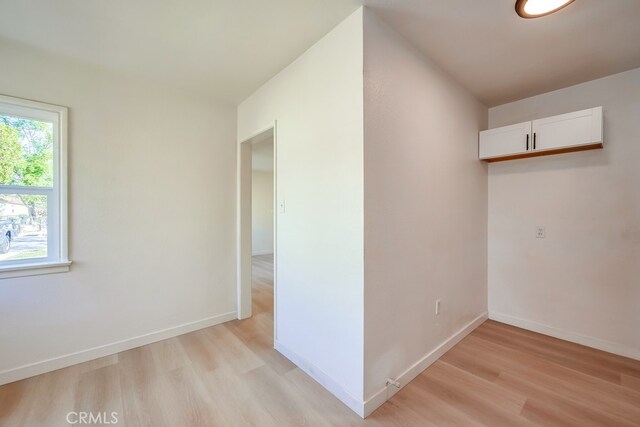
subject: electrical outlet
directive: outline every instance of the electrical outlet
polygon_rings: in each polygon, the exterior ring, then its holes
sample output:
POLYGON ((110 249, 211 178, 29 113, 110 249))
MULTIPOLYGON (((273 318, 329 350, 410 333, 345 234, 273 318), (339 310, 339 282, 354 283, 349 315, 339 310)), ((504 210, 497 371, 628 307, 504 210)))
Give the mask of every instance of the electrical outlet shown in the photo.
POLYGON ((538 226, 536 229, 536 238, 545 238, 545 227, 538 226))
POLYGON ((441 301, 439 298, 437 301, 436 299, 435 310, 435 314, 438 315, 440 314, 440 309, 441 301))

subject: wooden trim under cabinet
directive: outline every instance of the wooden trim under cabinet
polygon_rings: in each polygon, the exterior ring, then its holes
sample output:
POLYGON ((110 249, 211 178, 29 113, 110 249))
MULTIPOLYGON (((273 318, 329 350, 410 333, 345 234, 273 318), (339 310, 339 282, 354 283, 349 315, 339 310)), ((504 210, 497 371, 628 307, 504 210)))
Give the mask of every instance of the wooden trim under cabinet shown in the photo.
POLYGON ((570 147, 559 149, 540 151, 532 151, 525 153, 501 157, 482 159, 484 161, 488 163, 496 162, 519 159, 534 157, 567 153, 573 152, 584 151, 603 148, 603 142, 594 144, 570 147))

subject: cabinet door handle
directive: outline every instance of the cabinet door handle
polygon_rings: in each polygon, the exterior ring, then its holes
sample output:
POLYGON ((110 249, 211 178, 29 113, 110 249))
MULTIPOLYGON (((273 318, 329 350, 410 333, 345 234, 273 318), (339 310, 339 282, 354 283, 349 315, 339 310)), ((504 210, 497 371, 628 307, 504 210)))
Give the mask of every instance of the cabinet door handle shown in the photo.
POLYGON ((529 151, 529 134, 527 134, 526 137, 526 151, 529 151))
POLYGON ((535 151, 536 147, 536 134, 534 131, 533 138, 533 148, 535 151))

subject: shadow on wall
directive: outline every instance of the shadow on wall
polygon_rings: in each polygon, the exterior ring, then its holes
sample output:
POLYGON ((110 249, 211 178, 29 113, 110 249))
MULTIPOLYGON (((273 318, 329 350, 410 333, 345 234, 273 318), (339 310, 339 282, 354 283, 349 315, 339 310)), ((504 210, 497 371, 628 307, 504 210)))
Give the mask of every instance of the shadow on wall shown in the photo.
POLYGON ((489 169, 491 175, 499 175, 522 174, 531 173, 528 166, 535 166, 536 172, 547 171, 562 171, 568 169, 575 169, 594 168, 610 166, 611 162, 610 154, 607 148, 606 135, 603 149, 580 152, 557 154, 552 156, 513 160, 502 162, 494 162, 489 169))

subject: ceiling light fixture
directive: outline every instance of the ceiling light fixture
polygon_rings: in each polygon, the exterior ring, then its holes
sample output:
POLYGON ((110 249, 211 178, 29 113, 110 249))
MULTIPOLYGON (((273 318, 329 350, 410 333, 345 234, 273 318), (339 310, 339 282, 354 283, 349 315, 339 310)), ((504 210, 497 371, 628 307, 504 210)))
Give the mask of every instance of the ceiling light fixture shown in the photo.
POLYGON ((575 0, 516 0, 515 9, 518 15, 524 18, 530 19, 531 18, 537 18, 551 14, 560 10, 572 3, 575 0))

